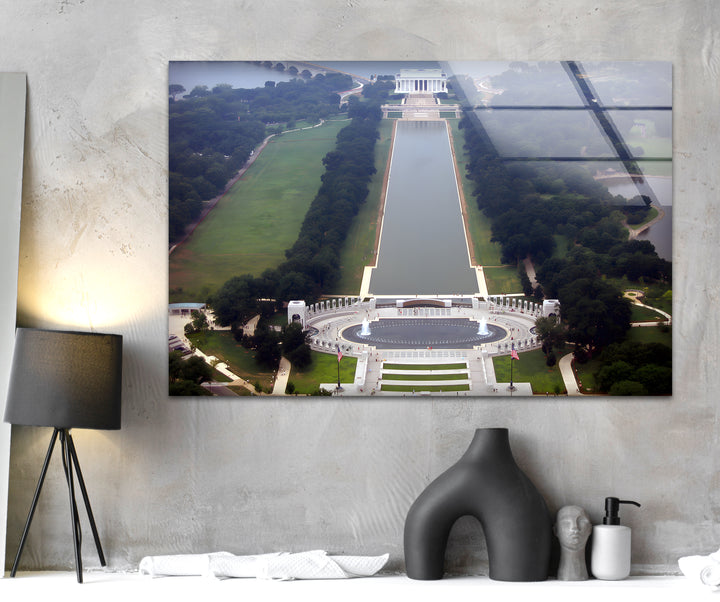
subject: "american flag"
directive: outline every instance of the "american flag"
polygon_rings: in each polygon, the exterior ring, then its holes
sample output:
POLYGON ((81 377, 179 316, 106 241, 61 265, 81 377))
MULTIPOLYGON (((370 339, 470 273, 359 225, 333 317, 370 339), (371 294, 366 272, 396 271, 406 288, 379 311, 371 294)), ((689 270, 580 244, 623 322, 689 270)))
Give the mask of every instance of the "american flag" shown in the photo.
POLYGON ((519 360, 519 356, 513 345, 511 352, 511 357, 512 359, 519 360))
POLYGON ((338 363, 341 360, 343 355, 338 345, 337 350, 338 363))

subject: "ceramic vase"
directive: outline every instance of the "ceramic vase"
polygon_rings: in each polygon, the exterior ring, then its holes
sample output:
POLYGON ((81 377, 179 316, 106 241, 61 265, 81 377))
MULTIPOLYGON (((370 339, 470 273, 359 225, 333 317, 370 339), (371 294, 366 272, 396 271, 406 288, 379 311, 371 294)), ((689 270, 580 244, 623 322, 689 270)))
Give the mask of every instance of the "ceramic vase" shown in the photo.
POLYGON ((449 534, 454 523, 461 517, 469 515, 477 518, 481 524, 485 535, 489 564, 489 577, 494 580, 519 582, 547 580, 552 541, 552 521, 545 501, 533 484, 517 465, 510 448, 508 428, 484 428, 477 429, 469 448, 458 462, 433 481, 421 494, 408 511, 404 531, 404 549, 407 577, 420 580, 435 580, 443 578, 445 552, 449 534))

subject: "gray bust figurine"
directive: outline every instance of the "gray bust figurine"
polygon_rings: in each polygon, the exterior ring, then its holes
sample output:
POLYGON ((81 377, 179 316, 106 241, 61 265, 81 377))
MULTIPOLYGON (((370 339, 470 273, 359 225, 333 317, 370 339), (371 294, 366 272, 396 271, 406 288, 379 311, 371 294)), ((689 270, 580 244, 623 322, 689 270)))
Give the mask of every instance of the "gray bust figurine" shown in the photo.
POLYGON ((554 531, 560 542, 561 550, 560 562, 558 570, 558 580, 571 581, 580 581, 589 579, 585 557, 585 547, 592 529, 590 519, 583 508, 571 505, 562 507, 558 512, 554 531))

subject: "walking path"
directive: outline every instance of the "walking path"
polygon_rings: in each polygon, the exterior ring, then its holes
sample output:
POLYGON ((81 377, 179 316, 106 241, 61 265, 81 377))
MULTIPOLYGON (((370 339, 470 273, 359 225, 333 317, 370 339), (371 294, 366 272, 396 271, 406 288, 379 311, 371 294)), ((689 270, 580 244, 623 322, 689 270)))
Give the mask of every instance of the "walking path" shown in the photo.
POLYGON ((291 363, 283 356, 281 356, 272 395, 285 395, 290 372, 291 370, 291 363))
POLYGON ((568 396, 578 396, 583 394, 579 390, 572 366, 573 353, 569 353, 561 358, 558 365, 561 373, 568 396))

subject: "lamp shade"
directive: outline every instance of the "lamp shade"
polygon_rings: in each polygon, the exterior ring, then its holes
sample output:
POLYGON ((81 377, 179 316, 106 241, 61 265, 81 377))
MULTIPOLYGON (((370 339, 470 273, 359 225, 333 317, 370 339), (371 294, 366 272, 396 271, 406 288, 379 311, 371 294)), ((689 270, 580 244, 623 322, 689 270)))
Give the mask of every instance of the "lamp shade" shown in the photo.
POLYGON ((59 331, 19 328, 17 330, 9 390, 4 420, 11 424, 68 428, 119 429, 121 424, 122 339, 122 335, 59 331))

